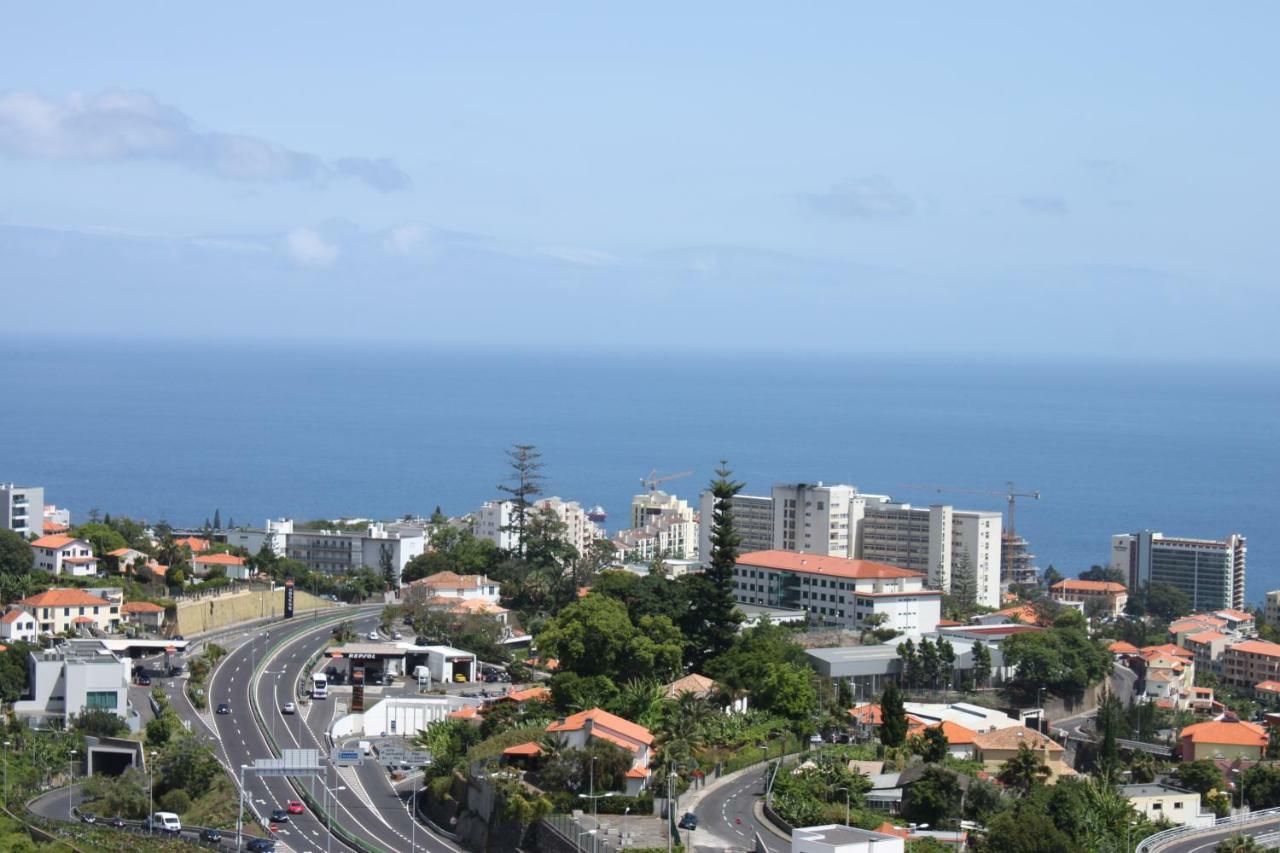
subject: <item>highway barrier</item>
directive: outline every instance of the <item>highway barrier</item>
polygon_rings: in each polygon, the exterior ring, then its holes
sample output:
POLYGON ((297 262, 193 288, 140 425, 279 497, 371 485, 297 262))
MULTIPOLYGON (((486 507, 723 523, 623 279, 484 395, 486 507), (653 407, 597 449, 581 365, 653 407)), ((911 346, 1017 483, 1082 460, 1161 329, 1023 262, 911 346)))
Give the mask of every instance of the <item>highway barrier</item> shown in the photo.
POLYGON ((1151 835, 1141 841, 1135 849, 1135 853, 1157 853, 1165 848, 1169 843, 1183 839, 1226 829, 1245 828, 1250 824, 1280 818, 1280 808, 1272 808, 1241 815, 1237 815, 1219 819, 1212 825, 1203 827, 1179 827, 1151 835))

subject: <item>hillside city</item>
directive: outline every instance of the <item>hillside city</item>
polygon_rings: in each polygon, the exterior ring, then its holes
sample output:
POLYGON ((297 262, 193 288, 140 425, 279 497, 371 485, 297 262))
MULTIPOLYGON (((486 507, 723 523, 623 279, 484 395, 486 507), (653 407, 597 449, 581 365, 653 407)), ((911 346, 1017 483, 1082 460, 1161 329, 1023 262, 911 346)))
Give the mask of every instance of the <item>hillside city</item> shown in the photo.
MULTIPOLYGON (((109 507, 75 518, 41 487, 0 484, 0 699, 4 714, 4 803, 13 822, 3 849, 194 849, 572 851, 749 850, 770 853, 1121 851, 1280 805, 1280 590, 1245 601, 1246 537, 1235 532, 1215 541, 1144 531, 1101 531, 1098 564, 1042 568, 1014 522, 1033 511, 1039 492, 995 491, 1008 512, 911 505, 846 484, 777 484, 756 495, 724 464, 694 499, 676 495, 679 474, 644 477, 623 529, 609 534, 603 509, 544 494, 550 468, 535 445, 513 445, 494 499, 466 514, 239 523, 218 510, 196 527, 133 519, 109 507)), ((1256 850, 1225 823, 1214 850, 1256 850)))

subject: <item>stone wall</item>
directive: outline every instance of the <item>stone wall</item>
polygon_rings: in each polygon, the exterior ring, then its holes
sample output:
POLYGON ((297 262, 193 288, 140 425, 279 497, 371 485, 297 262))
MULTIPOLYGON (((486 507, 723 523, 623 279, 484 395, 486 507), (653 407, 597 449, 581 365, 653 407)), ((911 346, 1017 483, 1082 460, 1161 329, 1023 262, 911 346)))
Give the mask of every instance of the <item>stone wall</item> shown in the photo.
MULTIPOLYGON (((282 616, 284 601, 284 588, 273 590, 244 590, 223 595, 181 602, 177 605, 175 634, 192 635, 257 619, 282 616)), ((337 607, 337 603, 314 597, 310 593, 295 589, 294 607, 296 616, 304 612, 337 607)))

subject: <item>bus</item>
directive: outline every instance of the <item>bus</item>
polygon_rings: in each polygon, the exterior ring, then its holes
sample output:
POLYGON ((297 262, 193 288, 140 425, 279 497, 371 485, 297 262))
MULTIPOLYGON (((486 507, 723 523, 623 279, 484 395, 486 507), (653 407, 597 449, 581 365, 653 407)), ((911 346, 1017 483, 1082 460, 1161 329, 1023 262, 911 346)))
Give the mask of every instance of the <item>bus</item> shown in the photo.
POLYGON ((327 676, 323 673, 314 673, 311 678, 311 697, 314 699, 324 699, 327 695, 327 676))

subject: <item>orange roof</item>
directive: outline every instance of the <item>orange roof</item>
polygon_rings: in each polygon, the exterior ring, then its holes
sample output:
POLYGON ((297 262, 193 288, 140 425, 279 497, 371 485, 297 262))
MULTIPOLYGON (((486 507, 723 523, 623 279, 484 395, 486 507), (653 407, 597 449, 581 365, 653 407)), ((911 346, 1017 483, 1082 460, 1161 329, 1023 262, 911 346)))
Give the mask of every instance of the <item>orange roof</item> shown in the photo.
POLYGON ((627 778, 648 778, 650 774, 650 770, 646 767, 634 767, 625 774, 627 778))
POLYGON ((122 557, 132 553, 139 553, 134 549, 125 547, 113 550, 108 552, 108 556, 118 557, 122 557))
MULTIPOLYGON (((1140 650, 1144 657, 1149 659, 1159 654, 1177 658, 1194 659, 1194 653, 1177 645, 1169 644, 1161 644, 1163 645, 1148 646, 1144 647, 1140 650)), ((1279 645, 1276 649, 1280 649, 1279 645)))
POLYGON ((923 573, 873 561, 842 558, 779 550, 766 550, 739 555, 737 564, 769 569, 856 579, 922 578, 923 573))
POLYGON ((1159 698, 1155 701, 1158 708, 1171 709, 1175 707, 1174 699, 1166 698, 1159 698))
POLYGON ((956 627, 964 625, 962 622, 948 619, 940 619, 936 622, 937 627, 956 627))
POLYGON ((1228 646, 1228 650, 1251 654, 1255 654, 1267 656, 1280 656, 1280 644, 1258 640, 1249 640, 1228 646))
POLYGON ((122 612, 126 614, 133 613, 151 613, 164 612, 164 608, 153 603, 144 601, 142 602, 130 602, 123 605, 122 612))
POLYGON ((1258 691, 1270 693, 1280 693, 1280 682, 1272 680, 1268 680, 1255 684, 1254 689, 1258 691))
POLYGON ((909 831, 905 828, 898 826, 886 821, 876 828, 875 832, 905 839, 909 837, 909 831))
POLYGON ((0 618, 0 622, 10 624, 25 616, 30 616, 24 611, 16 609, 7 612, 0 618))
POLYGON ((997 611, 995 615, 1003 616, 1012 620, 1016 617, 1019 622, 1030 625, 1040 625, 1039 617, 1033 605, 1027 604, 1022 604, 1017 606, 997 611))
POLYGON ((209 540, 192 536, 174 540, 176 545, 184 545, 190 549, 195 554, 209 549, 210 545, 209 540))
POLYGON ((518 703, 522 703, 527 701, 544 700, 550 699, 551 693, 549 688, 541 686, 538 686, 519 691, 512 690, 496 701, 512 701, 518 703))
POLYGON ((1050 753, 1063 752, 1064 748, 1048 737, 1032 729, 1022 726, 1014 726, 974 735, 973 742, 979 750, 1015 750, 1023 744, 1038 750, 1048 748, 1050 753))
POLYGON ((92 617, 86 616, 76 616, 72 621, 78 624, 90 624, 95 621, 92 617))
POLYGON ((929 728, 940 727, 949 744, 956 745, 974 744, 977 732, 949 720, 944 720, 936 726, 931 726, 929 728))
POLYGON ((1052 585, 1051 590, 1063 591, 1103 593, 1120 593, 1128 591, 1124 585, 1116 582, 1073 579, 1065 579, 1052 585))
POLYGON ((691 693, 704 696, 716 689, 716 682, 708 677, 696 673, 692 673, 665 686, 665 694, 666 698, 675 698, 684 693, 691 693))
POLYGON ((67 525, 52 521, 46 520, 43 523, 43 532, 46 534, 53 534, 68 530, 69 528, 67 525))
POLYGON ((1193 743, 1252 746, 1265 747, 1268 741, 1267 733, 1262 726, 1245 721, 1213 720, 1188 726, 1182 729, 1181 740, 1189 740, 1193 743))
POLYGON ((477 718, 480 714, 479 709, 473 706, 468 706, 448 713, 448 718, 453 719, 471 720, 477 718))
POLYGON ((883 721, 881 707, 877 704, 866 704, 849 709, 850 716, 858 723, 876 726, 881 725, 883 721))
POLYGON ((76 537, 65 535, 52 535, 50 536, 44 536, 35 540, 30 543, 31 547, 47 549, 59 549, 73 542, 77 541, 76 537))
POLYGON ((491 585, 495 583, 483 575, 461 575, 453 572, 443 571, 414 581, 410 584, 430 587, 471 588, 487 585, 491 585))
POLYGON ((1199 633, 1189 635, 1184 639, 1190 642, 1205 643, 1209 643, 1214 641, 1228 638, 1228 636, 1219 632, 1211 630, 1207 630, 1199 633))
POLYGON ((533 741, 515 745, 507 748, 503 751, 503 755, 518 756, 530 756, 541 755, 543 751, 541 745, 533 741))
POLYGON ((1207 614, 1187 616, 1170 623, 1169 630, 1175 633, 1179 633, 1186 630, 1192 630, 1198 626, 1203 627, 1213 627, 1218 628, 1225 627, 1227 621, 1207 614))
POLYGON ((102 598, 77 589, 57 588, 34 595, 22 600, 21 604, 31 607, 106 606, 110 603, 102 598))
MULTIPOLYGON (((1209 687, 1193 686, 1191 689, 1193 693, 1200 695, 1212 695, 1213 689, 1209 687)), ((1266 683, 1275 683, 1273 682, 1263 682, 1266 683)))
POLYGON ((1215 614, 1236 621, 1250 621, 1255 618, 1252 614, 1242 611, 1231 609, 1225 609, 1223 610, 1215 611, 1215 614))
POLYGON ((648 745, 652 743, 654 737, 647 728, 612 714, 599 708, 593 708, 552 723, 547 728, 547 732, 576 731, 586 728, 589 721, 592 727, 591 736, 603 736, 598 727, 605 727, 635 741, 648 745))
POLYGON ((585 586, 581 586, 577 588, 576 594, 578 598, 584 598, 590 594, 590 587, 585 586))
POLYGON ((233 555, 225 553, 215 553, 197 556, 193 558, 193 563, 227 565, 244 565, 245 561, 243 558, 233 555))
POLYGON ((1135 654, 1139 651, 1137 647, 1125 641, 1119 640, 1112 642, 1108 647, 1109 652, 1121 654, 1135 654))

